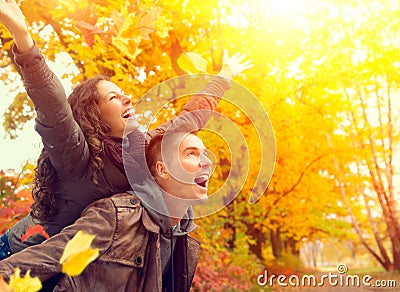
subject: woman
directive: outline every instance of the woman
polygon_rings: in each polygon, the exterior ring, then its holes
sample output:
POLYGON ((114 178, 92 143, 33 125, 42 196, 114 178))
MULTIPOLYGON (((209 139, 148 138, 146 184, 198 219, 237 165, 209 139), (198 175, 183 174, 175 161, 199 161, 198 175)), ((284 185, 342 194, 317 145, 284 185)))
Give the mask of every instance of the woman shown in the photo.
MULTIPOLYGON (((96 200, 129 190, 130 186, 122 166, 121 143, 125 127, 128 121, 134 119, 133 110, 130 97, 126 96, 118 86, 102 76, 95 77, 80 84, 73 91, 67 101, 63 87, 53 72, 49 69, 30 35, 22 13, 15 1, 8 0, 0 3, 0 21, 4 23, 13 36, 15 43, 13 47, 16 62, 20 69, 28 95, 33 101, 37 113, 35 129, 41 135, 44 147, 39 157, 34 181, 33 194, 34 201, 31 214, 27 216, 8 230, 0 239, 0 260, 29 246, 39 243, 45 239, 39 235, 33 236, 21 243, 21 237, 30 225, 40 224, 45 227, 47 233, 51 236, 57 233, 64 227, 73 223, 85 207, 96 200)), ((229 84, 224 77, 231 78, 251 66, 250 62, 242 63, 244 55, 239 54, 229 57, 224 54, 222 71, 205 88, 185 105, 180 113, 202 109, 214 110, 225 90, 229 88, 229 84)), ((209 117, 200 114, 196 128, 202 128, 209 117)), ((165 125, 154 131, 147 133, 146 139, 151 138, 155 133, 163 130, 165 125)), ((145 139, 142 135, 137 135, 138 142, 145 139)), ((133 128, 137 128, 137 123, 132 122, 133 128)))

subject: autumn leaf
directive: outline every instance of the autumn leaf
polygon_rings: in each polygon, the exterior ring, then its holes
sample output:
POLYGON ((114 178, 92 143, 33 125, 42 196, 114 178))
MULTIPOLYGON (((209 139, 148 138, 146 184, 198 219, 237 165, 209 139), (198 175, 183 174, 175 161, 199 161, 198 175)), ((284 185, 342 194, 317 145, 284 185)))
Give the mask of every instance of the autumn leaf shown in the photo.
POLYGON ((162 9, 158 7, 153 7, 150 11, 146 12, 142 12, 136 15, 131 13, 126 17, 121 26, 121 18, 118 17, 118 14, 113 14, 113 18, 116 23, 120 28, 119 33, 119 37, 126 38, 131 39, 129 38, 134 38, 139 36, 143 39, 150 40, 150 34, 155 33, 156 31, 155 25, 159 15, 161 13, 162 9))
POLYGON ((143 14, 139 19, 138 24, 137 22, 137 27, 139 30, 143 39, 150 40, 150 36, 149 35, 155 32, 156 32, 155 24, 162 10, 160 7, 153 7, 150 11, 143 14))
POLYGON ((62 272, 70 276, 76 276, 82 273, 86 266, 93 261, 98 257, 99 253, 98 249, 92 249, 90 245, 95 237, 80 230, 76 234, 71 240, 67 243, 63 253, 60 259, 60 263, 62 264, 62 272))
POLYGON ((88 44, 90 48, 93 48, 95 34, 104 34, 105 32, 94 25, 91 24, 84 21, 77 21, 76 23, 77 27, 81 30, 82 33, 86 43, 88 44))
POLYGON ((114 10, 114 11, 111 12, 111 19, 113 22, 116 30, 122 29, 121 28, 123 24, 125 18, 118 12, 114 10))
POLYGON ((0 274, 0 291, 5 292, 9 292, 13 291, 12 289, 8 287, 8 285, 4 280, 2 276, 0 274))
POLYGON ((118 37, 128 39, 133 38, 139 34, 139 32, 137 28, 137 24, 139 20, 134 14, 129 14, 125 19, 123 22, 121 27, 119 31, 118 37))
POLYGON ((113 38, 112 43, 122 52, 132 60, 135 60, 138 54, 142 53, 142 49, 138 48, 140 40, 140 37, 133 38, 129 39, 120 37, 115 37, 117 38, 113 38))
POLYGON ((200 55, 196 53, 191 52, 187 52, 180 55, 177 61, 179 67, 183 70, 190 74, 195 73, 203 73, 207 72, 207 61, 200 55))
POLYGON ((18 292, 30 292, 39 291, 42 287, 41 280, 37 277, 31 277, 30 275, 30 271, 28 270, 24 277, 20 277, 20 269, 16 267, 14 274, 10 276, 10 281, 8 287, 14 290, 11 291, 18 292))
POLYGON ((77 21, 83 21, 88 23, 94 25, 96 24, 98 19, 96 6, 94 5, 87 5, 87 6, 81 9, 78 9, 73 13, 72 18, 73 19, 77 21))
POLYGON ((39 225, 34 226, 36 227, 29 226, 26 232, 21 238, 21 242, 23 242, 27 240, 30 237, 36 234, 40 234, 47 239, 49 238, 49 236, 45 230, 44 230, 43 226, 39 225))
POLYGON ((76 10, 72 17, 76 22, 76 26, 80 29, 82 33, 86 43, 88 44, 90 48, 93 48, 95 34, 101 34, 105 33, 104 31, 95 26, 98 19, 96 5, 89 5, 82 9, 76 10))

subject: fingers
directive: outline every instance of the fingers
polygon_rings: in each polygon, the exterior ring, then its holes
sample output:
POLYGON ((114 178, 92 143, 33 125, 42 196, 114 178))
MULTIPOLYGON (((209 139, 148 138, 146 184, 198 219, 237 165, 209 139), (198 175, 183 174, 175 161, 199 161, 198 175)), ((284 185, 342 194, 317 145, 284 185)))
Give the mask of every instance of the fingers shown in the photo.
POLYGON ((246 54, 237 54, 237 57, 236 55, 234 59, 233 56, 231 59, 232 63, 236 63, 238 67, 239 66, 245 68, 249 68, 253 66, 253 65, 251 61, 252 60, 248 60, 244 61, 246 57, 246 54))
POLYGON ((231 59, 235 59, 239 57, 241 53, 238 52, 234 54, 231 58, 231 59))
POLYGON ((244 54, 242 54, 238 56, 237 61, 237 62, 241 63, 246 57, 248 55, 244 54))
POLYGON ((223 58, 228 58, 229 57, 228 54, 228 50, 226 49, 224 49, 223 56, 223 58))
POLYGON ((245 70, 246 70, 253 67, 251 60, 246 60, 247 54, 238 52, 233 55, 230 58, 226 49, 224 49, 223 57, 222 62, 223 60, 223 67, 228 68, 230 69, 226 71, 232 72, 231 73, 230 79, 231 78, 240 74, 245 70))
POLYGON ((252 60, 249 60, 241 64, 242 67, 246 69, 248 69, 252 67, 253 67, 253 65, 251 61, 252 60))
POLYGON ((233 55, 234 56, 229 57, 229 60, 233 62, 240 63, 245 59, 247 55, 244 53, 240 53, 238 52, 233 55))
POLYGON ((224 49, 222 61, 224 63, 228 62, 229 58, 227 49, 224 49))

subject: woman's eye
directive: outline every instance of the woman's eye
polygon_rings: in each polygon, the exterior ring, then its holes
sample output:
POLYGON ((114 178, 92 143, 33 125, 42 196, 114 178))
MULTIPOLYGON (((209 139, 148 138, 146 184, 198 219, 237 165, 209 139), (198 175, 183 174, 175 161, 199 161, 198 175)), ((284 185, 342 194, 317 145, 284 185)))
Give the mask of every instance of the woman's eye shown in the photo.
POLYGON ((117 97, 114 95, 112 96, 110 96, 109 101, 113 100, 113 99, 117 97))

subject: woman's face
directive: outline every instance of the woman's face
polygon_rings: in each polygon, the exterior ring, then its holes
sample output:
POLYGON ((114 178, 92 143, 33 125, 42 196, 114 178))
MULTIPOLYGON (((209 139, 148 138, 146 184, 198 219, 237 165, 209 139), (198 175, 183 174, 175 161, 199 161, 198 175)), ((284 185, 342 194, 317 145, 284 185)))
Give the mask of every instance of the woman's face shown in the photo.
POLYGON ((129 118, 129 128, 136 128, 139 126, 135 118, 134 111, 133 107, 131 103, 131 97, 124 94, 124 93, 118 86, 113 83, 109 81, 104 80, 100 80, 96 85, 99 93, 99 100, 98 102, 101 114, 100 119, 105 123, 110 126, 111 129, 109 135, 117 137, 123 137, 125 128, 127 124, 129 118))

